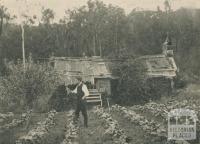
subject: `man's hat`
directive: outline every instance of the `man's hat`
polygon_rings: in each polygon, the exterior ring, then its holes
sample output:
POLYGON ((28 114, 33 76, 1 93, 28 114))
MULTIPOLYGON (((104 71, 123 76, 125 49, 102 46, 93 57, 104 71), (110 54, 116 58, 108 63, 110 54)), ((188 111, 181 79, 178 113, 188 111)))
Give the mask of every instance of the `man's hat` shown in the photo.
POLYGON ((76 79, 80 81, 82 81, 82 77, 81 76, 77 76, 76 79))

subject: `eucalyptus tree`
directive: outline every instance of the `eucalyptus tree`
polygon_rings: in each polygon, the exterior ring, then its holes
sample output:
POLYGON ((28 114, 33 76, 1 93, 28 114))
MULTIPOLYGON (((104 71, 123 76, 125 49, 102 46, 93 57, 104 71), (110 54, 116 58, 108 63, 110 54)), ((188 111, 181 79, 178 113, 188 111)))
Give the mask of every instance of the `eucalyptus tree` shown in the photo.
POLYGON ((3 61, 5 60, 3 60, 5 57, 5 48, 3 48, 2 41, 2 37, 4 26, 5 19, 7 22, 10 18, 10 14, 7 12, 7 8, 2 4, 2 1, 0 1, 0 66, 1 64, 0 71, 0 75, 4 75, 5 73, 5 66, 3 61))
MULTIPOLYGON (((10 18, 10 14, 7 12, 7 8, 3 5, 0 3, 0 36, 1 36, 3 31, 3 27, 4 19, 7 20, 11 19, 10 18)), ((0 0, 0 2, 1 2, 1 1, 0 0)))
POLYGON ((46 8, 42 8, 42 18, 41 19, 44 24, 51 24, 55 16, 55 14, 53 10, 49 8, 45 9, 46 8))
POLYGON ((116 52, 116 49, 124 46, 125 40, 125 33, 124 29, 126 29, 126 16, 124 10, 118 7, 115 7, 111 5, 107 5, 100 1, 93 1, 89 0, 86 5, 74 10, 70 10, 66 11, 67 23, 67 39, 69 47, 69 51, 73 52, 78 51, 77 55, 80 56, 84 53, 89 56, 96 55, 106 56, 107 55, 113 54, 113 52, 116 52))

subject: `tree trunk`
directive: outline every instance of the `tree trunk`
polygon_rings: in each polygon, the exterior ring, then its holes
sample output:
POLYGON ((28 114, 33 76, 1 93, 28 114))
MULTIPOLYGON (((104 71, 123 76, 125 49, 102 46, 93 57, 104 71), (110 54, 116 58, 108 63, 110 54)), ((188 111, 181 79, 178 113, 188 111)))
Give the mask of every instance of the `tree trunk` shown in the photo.
POLYGON ((1 15, 1 19, 0 28, 0 37, 2 35, 3 29, 3 15, 1 15))
POLYGON ((115 44, 116 52, 120 51, 118 49, 118 17, 116 17, 116 21, 115 32, 115 44))
POLYGON ((26 69, 25 62, 25 54, 24 41, 24 28, 23 24, 21 24, 22 36, 21 34, 22 38, 22 51, 23 61, 24 73, 25 71, 25 67, 26 69))

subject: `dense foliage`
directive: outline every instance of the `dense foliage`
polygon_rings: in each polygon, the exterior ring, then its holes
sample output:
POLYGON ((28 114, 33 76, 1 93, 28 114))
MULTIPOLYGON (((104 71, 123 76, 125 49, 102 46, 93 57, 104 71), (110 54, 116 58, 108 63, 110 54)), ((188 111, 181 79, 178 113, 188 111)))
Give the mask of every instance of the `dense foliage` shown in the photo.
POLYGON ((53 70, 49 67, 45 65, 41 64, 35 64, 31 62, 27 63, 26 65, 26 69, 24 72, 23 66, 20 61, 18 64, 10 63, 6 64, 8 65, 8 71, 7 76, 2 77, 0 83, 0 92, 1 106, 8 109, 12 110, 17 110, 16 107, 19 108, 36 108, 34 107, 41 108, 41 109, 45 107, 48 100, 51 95, 59 83, 59 78, 53 70))
MULTIPOLYGON (((35 15, 33 18, 27 17, 27 21, 25 24, 25 44, 26 56, 28 56, 31 52, 34 58, 47 58, 53 54, 56 56, 80 56, 87 55, 85 56, 100 55, 104 57, 125 55, 129 53, 134 53, 140 55, 161 53, 161 46, 165 39, 168 31, 171 38, 177 63, 181 70, 199 76, 199 53, 200 55, 199 48, 200 44, 198 38, 200 35, 199 19, 200 13, 200 9, 188 9, 182 8, 174 11, 165 3, 166 8, 164 12, 158 8, 158 11, 149 11, 133 9, 128 15, 122 8, 110 5, 106 5, 102 2, 89 0, 86 5, 76 9, 70 10, 66 10, 66 14, 64 18, 59 21, 59 23, 53 23, 54 15, 55 13, 50 9, 42 9, 42 18, 37 26, 38 20, 35 15)), ((19 25, 8 23, 3 24, 3 31, 0 40, 0 46, 1 50, 0 54, 1 60, 4 58, 15 60, 22 57, 21 46, 21 30, 19 25)))
POLYGON ((131 105, 139 103, 143 103, 147 102, 151 100, 157 100, 164 96, 172 94, 172 90, 170 86, 170 80, 164 77, 150 78, 147 74, 147 68, 145 65, 145 61, 143 61, 139 58, 132 57, 128 57, 130 58, 123 61, 118 65, 114 66, 113 72, 119 79, 117 83, 117 88, 113 89, 113 92, 112 97, 115 102, 119 104, 127 105, 131 105))
POLYGON ((113 95, 113 99, 116 103, 123 104, 132 104, 140 102, 143 102, 148 100, 149 96, 148 91, 149 93, 149 88, 147 84, 146 86, 146 70, 143 64, 140 62, 133 59, 130 59, 123 62, 119 65, 114 68, 114 72, 119 78, 118 86, 116 90, 113 95))

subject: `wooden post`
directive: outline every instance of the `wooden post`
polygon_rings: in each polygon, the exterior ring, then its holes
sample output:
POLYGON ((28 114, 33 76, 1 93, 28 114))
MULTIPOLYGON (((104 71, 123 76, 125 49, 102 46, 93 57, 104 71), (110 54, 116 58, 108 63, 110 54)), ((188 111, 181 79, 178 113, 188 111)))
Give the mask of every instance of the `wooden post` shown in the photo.
POLYGON ((174 81, 172 77, 170 80, 171 92, 172 94, 174 91, 174 81))
POLYGON ((93 39, 93 53, 95 57, 96 55, 96 39, 94 34, 93 39))
POLYGON ((109 114, 111 110, 110 107, 109 99, 107 97, 106 100, 107 98, 107 103, 109 111, 109 114))
POLYGON ((102 57, 102 50, 101 41, 99 41, 100 53, 100 57, 102 57))

